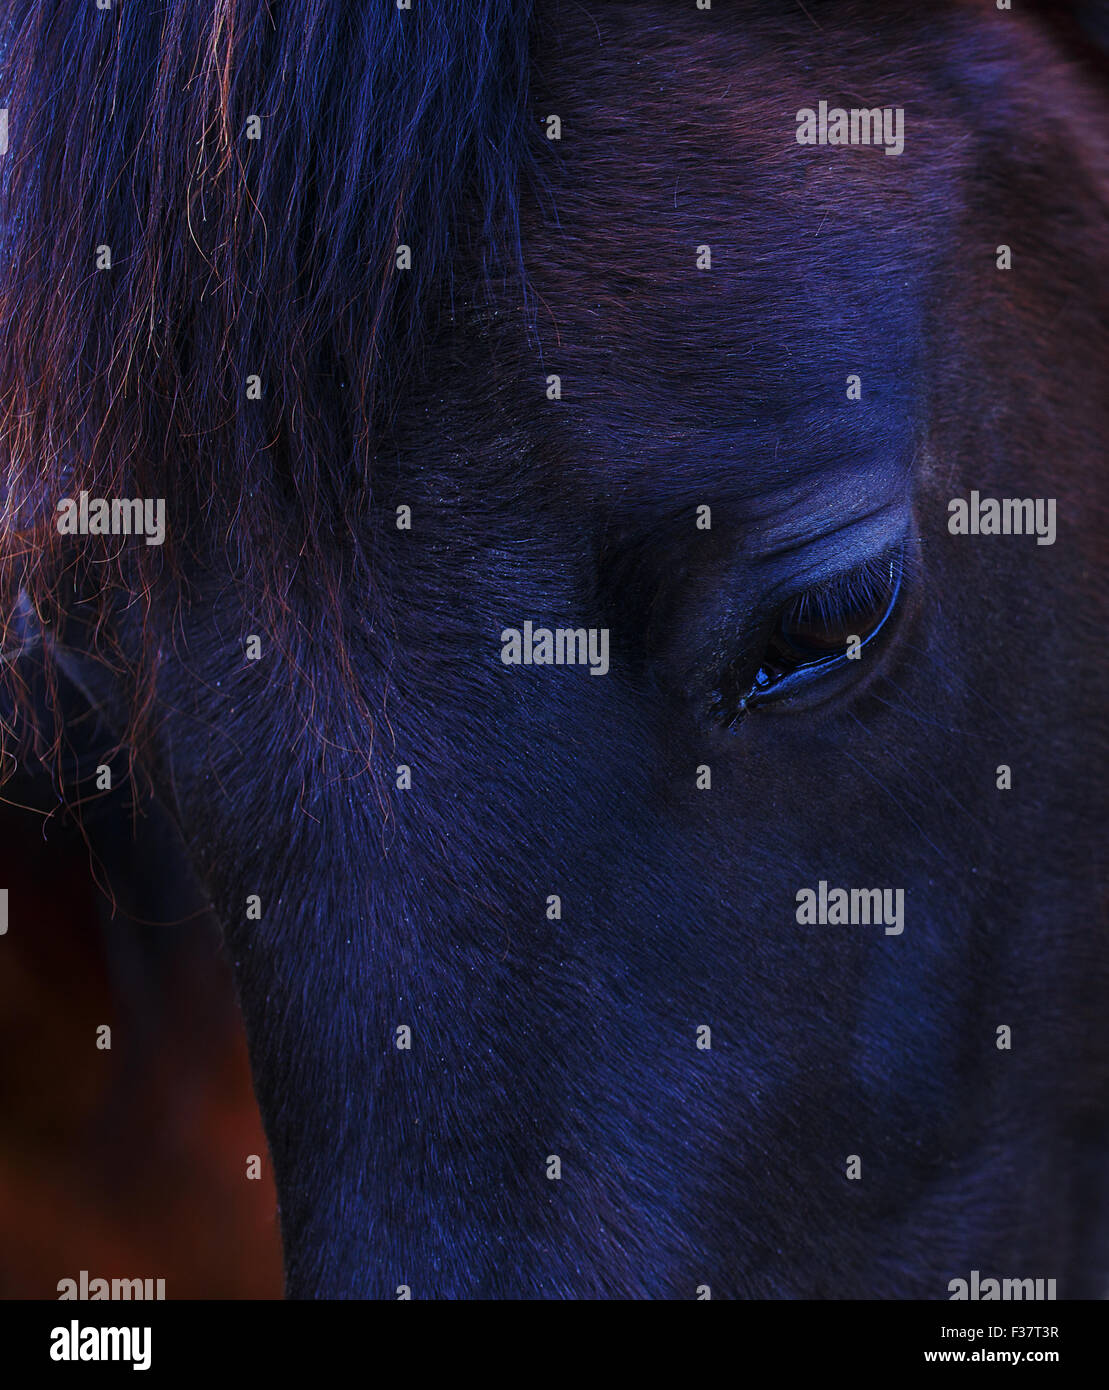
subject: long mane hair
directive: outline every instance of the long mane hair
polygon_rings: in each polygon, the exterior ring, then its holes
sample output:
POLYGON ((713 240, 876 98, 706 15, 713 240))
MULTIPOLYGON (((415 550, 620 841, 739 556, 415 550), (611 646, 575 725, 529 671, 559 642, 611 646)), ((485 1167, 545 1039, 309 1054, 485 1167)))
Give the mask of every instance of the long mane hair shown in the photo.
MULTIPOLYGON (((3 44, 10 145, 0 162, 0 471, 3 511, 0 582, 6 662, 32 629, 64 637, 66 614, 96 644, 119 606, 138 603, 144 615, 179 600, 183 567, 216 554, 291 646, 295 587, 310 582, 326 613, 316 633, 343 651, 341 590, 373 579, 349 522, 370 506, 374 452, 455 250, 464 239, 480 266, 519 264, 517 187, 526 141, 529 4, 516 0, 458 0, 400 8, 396 0, 315 0, 304 6, 261 0, 169 0, 98 7, 88 2, 28 6, 9 21, 3 44), (59 535, 56 504, 85 490, 90 497, 166 499, 166 544, 59 535), (401 244, 411 247, 411 270, 397 268, 401 244), (260 400, 247 397, 250 377, 260 377, 260 400)), ((159 653, 146 640, 120 657, 134 689, 152 693, 159 653)), ((137 737, 141 698, 127 731, 137 737)))

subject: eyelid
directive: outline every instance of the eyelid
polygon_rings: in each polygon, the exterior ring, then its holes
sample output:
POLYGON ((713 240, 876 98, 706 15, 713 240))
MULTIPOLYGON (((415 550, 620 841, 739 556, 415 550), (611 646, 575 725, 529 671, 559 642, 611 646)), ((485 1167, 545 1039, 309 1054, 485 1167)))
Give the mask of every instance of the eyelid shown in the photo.
POLYGON ((762 536, 756 550, 757 556, 778 568, 784 562, 795 568, 799 562, 811 568, 814 560, 822 568, 821 560, 835 562, 846 550, 864 554, 878 552, 901 539, 908 529, 911 511, 910 490, 898 484, 891 492, 876 479, 873 497, 863 498, 867 483, 859 478, 828 493, 826 488, 817 490, 791 507, 788 523, 774 528, 769 535, 762 536))
POLYGON ((918 559, 914 543, 915 530, 911 516, 900 515, 896 525, 885 524, 852 536, 852 544, 827 550, 822 547, 808 547, 804 563, 798 563, 800 556, 781 570, 775 565, 767 569, 761 583, 762 595, 755 616, 755 623, 768 626, 806 597, 824 595, 832 602, 858 588, 860 577, 869 574, 883 586, 882 567, 893 557, 900 554, 904 577, 911 579, 918 559))
POLYGON ((865 516, 827 530, 819 535, 760 556, 757 567, 766 574, 762 584, 764 601, 760 608, 778 613, 790 601, 800 599, 806 592, 832 588, 848 583, 860 571, 881 563, 896 550, 909 553, 914 532, 912 512, 900 501, 876 508, 865 516))

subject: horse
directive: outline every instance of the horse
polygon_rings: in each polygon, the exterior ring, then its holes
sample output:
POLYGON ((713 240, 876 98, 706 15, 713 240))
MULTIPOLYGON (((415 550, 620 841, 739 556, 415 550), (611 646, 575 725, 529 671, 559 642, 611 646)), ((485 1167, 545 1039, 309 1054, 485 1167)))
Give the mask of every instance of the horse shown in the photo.
POLYGON ((220 925, 234 971, 277 1191, 288 1298, 950 1299, 979 1278, 1049 1281, 1064 1299, 1104 1294, 1109 1253, 1107 948, 1097 906, 1104 673, 1099 563, 1106 178, 1104 56, 1089 14, 951 0, 935 4, 678 0, 395 0, 34 6, 9 13, 0 296, 5 768, 45 769, 67 801, 89 809, 122 787, 161 806, 220 925), (100 731, 75 757, 76 705, 100 731))

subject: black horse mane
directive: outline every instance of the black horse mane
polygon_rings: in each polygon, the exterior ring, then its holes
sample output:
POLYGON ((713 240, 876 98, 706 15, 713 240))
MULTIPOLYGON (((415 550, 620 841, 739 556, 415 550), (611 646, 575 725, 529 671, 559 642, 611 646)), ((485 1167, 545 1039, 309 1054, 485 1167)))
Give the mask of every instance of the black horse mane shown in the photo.
POLYGON ((0 576, 8 648, 28 599, 44 625, 78 594, 86 626, 96 632, 119 600, 149 602, 188 551, 216 550, 249 592, 266 595, 273 612, 292 612, 287 596, 299 573, 333 600, 364 568, 348 523, 369 507, 373 452, 462 235, 485 269, 519 266, 517 186, 524 141, 530 5, 519 0, 458 0, 399 9, 395 0, 314 0, 306 5, 181 0, 98 9, 90 2, 27 6, 10 24, 3 44, 10 142, 2 173, 3 268, 0 272, 0 434, 5 530, 0 576), (92 497, 166 498, 167 536, 163 547, 84 537, 80 554, 55 525, 57 502, 84 490, 92 497), (400 244, 411 247, 411 270, 396 268, 400 244), (251 376, 260 376, 261 399, 247 399, 251 376), (105 246, 112 268, 96 268, 105 246))

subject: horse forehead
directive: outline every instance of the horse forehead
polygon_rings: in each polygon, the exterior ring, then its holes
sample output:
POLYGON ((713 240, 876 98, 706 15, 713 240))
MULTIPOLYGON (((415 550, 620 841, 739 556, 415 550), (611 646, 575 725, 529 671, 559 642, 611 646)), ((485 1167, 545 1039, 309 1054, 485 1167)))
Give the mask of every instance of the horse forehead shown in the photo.
POLYGON ((564 400, 583 395, 604 418, 631 432, 642 423, 690 435, 703 428, 754 436, 788 462, 789 444, 780 434, 841 405, 852 373, 865 382, 859 416, 905 418, 913 413, 913 385, 922 348, 924 288, 938 219, 952 214, 953 161, 941 155, 945 126, 958 124, 933 101, 926 141, 908 158, 886 156, 881 148, 815 149, 797 144, 797 111, 829 93, 860 87, 881 106, 880 91, 913 97, 928 81, 910 70, 882 84, 876 79, 890 55, 859 42, 832 65, 820 58, 820 43, 793 23, 748 35, 734 22, 709 29, 693 20, 676 22, 674 7, 653 7, 633 26, 626 7, 616 6, 587 23, 561 10, 567 26, 541 70, 540 110, 561 116, 546 193, 525 205, 524 249, 550 371, 561 374, 564 400))
POLYGON ((594 241, 615 238, 664 256, 673 234, 705 229, 753 239, 766 252, 796 249, 754 237, 773 214, 804 245, 832 208, 869 230, 902 231, 915 203, 923 210, 934 201, 935 186, 959 163, 957 147, 967 141, 965 109, 953 91, 952 62, 960 34, 945 35, 941 16, 923 27, 913 6, 912 46, 907 54, 890 53, 890 43, 907 25, 853 27, 852 6, 825 18, 825 29, 813 30, 800 10, 759 22, 761 6, 750 6, 750 23, 736 6, 712 13, 645 0, 632 6, 618 3, 588 14, 582 6, 558 7, 559 24, 544 29, 533 97, 553 155, 546 168, 558 215, 587 252, 594 241), (879 147, 849 149, 798 144, 798 113, 823 101, 830 107, 902 110, 914 135, 911 147, 891 158, 879 147))

